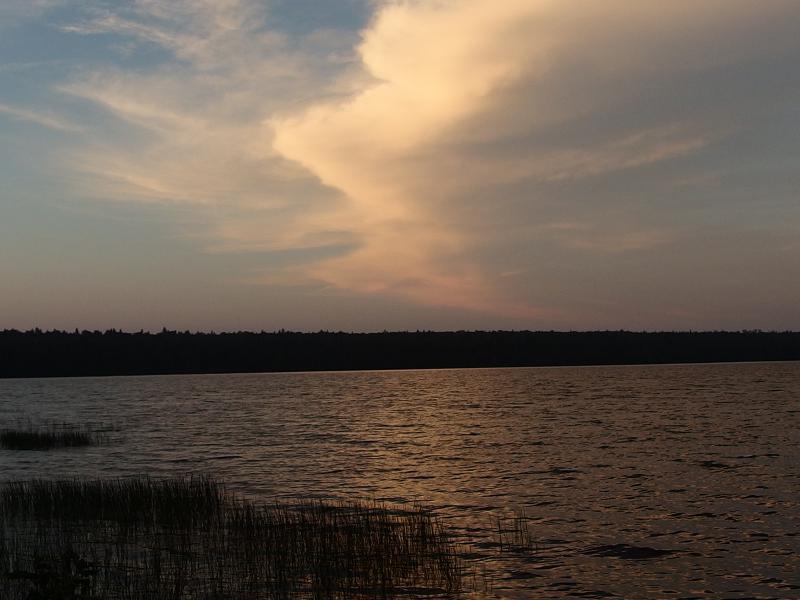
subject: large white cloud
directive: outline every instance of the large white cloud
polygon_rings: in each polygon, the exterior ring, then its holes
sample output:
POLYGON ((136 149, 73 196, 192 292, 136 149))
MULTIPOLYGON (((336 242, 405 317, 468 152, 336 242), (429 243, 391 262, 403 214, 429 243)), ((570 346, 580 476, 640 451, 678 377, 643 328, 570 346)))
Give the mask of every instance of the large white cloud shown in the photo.
MULTIPOLYGON (((549 183, 589 178, 612 172, 629 171, 693 154, 731 133, 748 98, 726 98, 702 80, 703 73, 796 50, 800 5, 790 1, 756 3, 746 0, 639 2, 624 0, 575 3, 551 0, 390 1, 377 15, 358 48, 363 67, 374 79, 350 99, 323 103, 296 116, 274 120, 277 150, 312 171, 324 184, 344 192, 352 210, 340 216, 360 232, 361 248, 311 268, 309 273, 334 285, 363 291, 401 294, 420 302, 550 319, 557 313, 542 308, 529 296, 510 294, 496 262, 487 261, 481 251, 507 235, 534 240, 557 232, 563 245, 592 252, 635 250, 664 243, 672 233, 637 222, 587 223, 585 213, 566 229, 535 210, 549 183), (693 98, 706 96, 706 105, 688 106, 693 98), (525 216, 522 222, 508 222, 515 211, 525 216), (708 110, 708 97, 718 104, 716 112, 708 110), (670 97, 670 86, 682 86, 670 97)), ((537 259, 507 256, 509 265, 537 259)))
MULTIPOLYGON (((608 323, 581 319, 593 309, 568 298, 597 289, 608 315, 630 310, 600 283, 584 288, 574 282, 590 273, 609 273, 602 259, 624 278, 642 275, 637 257, 689 247, 691 222, 699 226, 723 207, 728 174, 750 160, 746 142, 760 139, 755 123, 783 118, 797 97, 792 67, 800 55, 800 4, 794 0, 707 0, 567 2, 560 0, 395 0, 375 4, 375 15, 356 45, 344 35, 325 31, 298 40, 272 30, 262 3, 140 0, 127 9, 97 12, 92 19, 65 27, 74 33, 113 33, 165 49, 173 58, 153 69, 129 71, 118 68, 87 74, 61 89, 97 103, 145 133, 110 138, 74 155, 92 193, 148 201, 166 201, 201 207, 209 222, 209 247, 234 250, 336 246, 336 255, 270 271, 271 282, 317 281, 349 292, 392 295, 425 305, 450 306, 517 318, 526 323, 608 323), (710 204, 705 212, 685 207, 695 196, 710 204)), ((686 272, 678 262, 665 265, 666 290, 686 272)), ((726 230, 733 236, 741 221, 726 230)))

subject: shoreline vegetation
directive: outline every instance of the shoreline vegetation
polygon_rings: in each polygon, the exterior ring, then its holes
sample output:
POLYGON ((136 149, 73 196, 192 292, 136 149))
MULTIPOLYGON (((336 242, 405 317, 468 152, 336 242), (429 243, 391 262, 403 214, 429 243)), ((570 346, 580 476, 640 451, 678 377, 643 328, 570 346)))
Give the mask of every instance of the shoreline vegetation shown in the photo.
POLYGON ((103 427, 99 429, 90 424, 51 423, 46 425, 37 426, 30 424, 19 427, 5 427, 0 430, 0 447, 10 450, 50 450, 62 448, 77 448, 103 445, 108 442, 108 436, 103 427))
POLYGON ((149 600, 217 598, 244 600, 267 598, 355 598, 411 596, 449 597, 458 594, 467 575, 463 559, 440 521, 421 507, 408 510, 375 502, 326 502, 318 500, 294 504, 261 504, 238 497, 211 476, 196 476, 161 480, 144 477, 106 480, 17 481, 0 484, 0 596, 5 600, 56 599, 124 599, 149 600))
POLYGON ((748 331, 658 332, 604 331, 574 332, 542 331, 492 331, 351 333, 322 331, 313 334, 287 331, 267 332, 195 333, 164 330, 160 332, 86 331, 65 332, 36 330, 0 330, 0 378, 29 377, 315 371, 597 365, 771 361, 800 360, 800 332, 748 331))

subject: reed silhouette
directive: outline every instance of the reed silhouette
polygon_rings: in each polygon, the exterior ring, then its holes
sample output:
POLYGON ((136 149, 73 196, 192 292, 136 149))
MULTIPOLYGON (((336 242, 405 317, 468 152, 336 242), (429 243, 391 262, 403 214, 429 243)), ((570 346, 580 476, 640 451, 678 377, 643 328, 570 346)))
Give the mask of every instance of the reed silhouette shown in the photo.
POLYGON ((35 426, 31 424, 14 428, 3 428, 0 432, 0 447, 13 450, 49 450, 59 448, 72 448, 101 445, 107 441, 108 437, 103 431, 98 431, 90 424, 79 425, 64 423, 52 423, 47 425, 35 426))
POLYGON ((208 599, 252 600, 267 598, 384 598, 421 593, 446 597, 459 592, 464 566, 442 525, 425 509, 403 510, 377 503, 316 501, 307 503, 265 505, 246 500, 225 490, 221 483, 207 476, 158 481, 147 478, 82 481, 78 480, 10 482, 0 486, 0 595, 4 600, 87 599, 153 600, 208 599))

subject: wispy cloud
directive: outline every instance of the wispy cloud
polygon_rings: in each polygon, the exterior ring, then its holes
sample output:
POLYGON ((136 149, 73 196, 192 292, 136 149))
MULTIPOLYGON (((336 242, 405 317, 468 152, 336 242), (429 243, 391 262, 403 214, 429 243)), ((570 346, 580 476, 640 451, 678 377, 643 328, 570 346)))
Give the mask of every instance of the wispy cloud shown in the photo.
POLYGON ((65 118, 46 112, 40 112, 16 106, 0 103, 0 114, 8 116, 14 119, 30 122, 51 129, 64 132, 78 132, 83 131, 81 127, 65 118))
POLYGON ((265 27, 266 15, 259 3, 238 1, 222 2, 160 2, 151 0, 137 2, 127 9, 96 13, 87 20, 64 27, 66 31, 83 34, 110 33, 167 51, 170 58, 145 72, 130 72, 110 67, 90 73, 60 86, 60 91, 100 106, 134 129, 130 135, 96 139, 93 144, 73 152, 69 160, 75 170, 85 175, 80 188, 83 194, 153 203, 165 202, 197 207, 206 216, 208 245, 216 251, 226 248, 237 251, 276 249, 330 243, 330 233, 297 226, 296 221, 336 202, 333 192, 319 187, 311 175, 273 151, 262 121, 277 111, 325 90, 332 94, 340 84, 334 71, 327 73, 324 66, 330 54, 335 69, 340 65, 344 42, 332 36, 316 36, 301 53, 291 47, 284 36, 265 27))

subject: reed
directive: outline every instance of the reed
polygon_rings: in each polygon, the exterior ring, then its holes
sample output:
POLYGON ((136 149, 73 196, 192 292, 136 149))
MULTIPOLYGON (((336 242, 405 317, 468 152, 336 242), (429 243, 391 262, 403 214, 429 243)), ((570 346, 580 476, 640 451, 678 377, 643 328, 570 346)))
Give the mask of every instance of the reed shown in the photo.
POLYGON ((493 544, 501 553, 503 552, 524 553, 522 554, 534 553, 538 551, 538 544, 534 535, 529 526, 529 519, 524 509, 514 510, 514 516, 509 519, 507 518, 496 517, 495 524, 496 535, 493 544))
POLYGON ((6 600, 60 599, 159 600, 298 598, 365 598, 428 595, 448 597, 459 593, 465 566, 441 523, 425 509, 404 510, 382 504, 366 502, 321 502, 265 505, 241 499, 209 476, 160 480, 146 478, 82 481, 42 481, 12 482, 0 485, 0 597, 6 600))
POLYGON ((0 446, 7 449, 16 450, 47 450, 59 448, 71 448, 100 445, 108 441, 104 432, 95 430, 91 425, 76 425, 64 423, 40 426, 28 425, 24 427, 12 428, 5 428, 0 431, 0 446))

